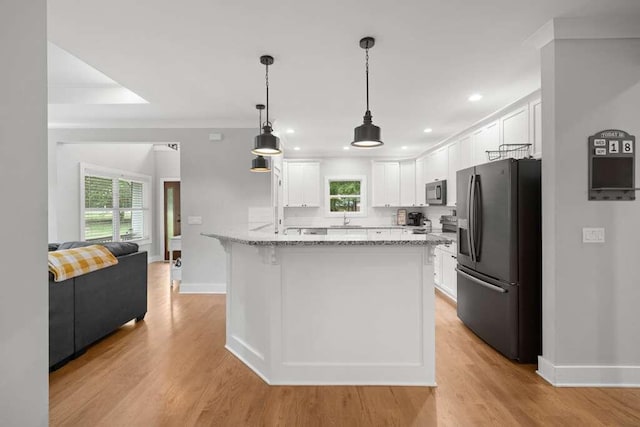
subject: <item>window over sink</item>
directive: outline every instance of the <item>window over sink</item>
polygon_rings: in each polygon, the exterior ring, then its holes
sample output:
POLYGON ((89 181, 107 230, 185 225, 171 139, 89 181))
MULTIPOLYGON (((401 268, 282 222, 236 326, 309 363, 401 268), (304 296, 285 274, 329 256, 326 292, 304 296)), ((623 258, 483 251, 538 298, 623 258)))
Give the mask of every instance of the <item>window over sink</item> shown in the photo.
POLYGON ((341 176, 339 177, 327 177, 325 196, 325 203, 328 216, 366 216, 366 178, 363 176, 341 176))

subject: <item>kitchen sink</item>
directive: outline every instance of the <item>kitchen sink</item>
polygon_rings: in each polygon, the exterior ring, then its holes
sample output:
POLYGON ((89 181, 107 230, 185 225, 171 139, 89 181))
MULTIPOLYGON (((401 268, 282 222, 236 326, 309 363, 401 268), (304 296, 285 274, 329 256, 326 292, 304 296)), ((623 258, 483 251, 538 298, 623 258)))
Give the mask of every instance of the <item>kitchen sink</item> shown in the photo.
POLYGON ((344 229, 357 228, 362 228, 362 225, 332 225, 328 227, 331 228, 340 228, 344 229))

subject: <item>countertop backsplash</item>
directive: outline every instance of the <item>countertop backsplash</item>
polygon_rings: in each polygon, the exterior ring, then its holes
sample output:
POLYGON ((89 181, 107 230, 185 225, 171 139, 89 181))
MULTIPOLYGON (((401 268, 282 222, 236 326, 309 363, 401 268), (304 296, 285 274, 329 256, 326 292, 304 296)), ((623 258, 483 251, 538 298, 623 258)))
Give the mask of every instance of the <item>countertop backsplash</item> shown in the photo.
MULTIPOLYGON (((285 221, 284 222, 285 227, 308 226, 320 227, 334 225, 341 225, 343 222, 343 216, 333 217, 325 216, 323 208, 286 208, 284 214, 285 221)), ((399 208, 376 208, 369 207, 367 210, 367 216, 349 218, 351 225, 371 226, 392 225, 396 225, 396 215, 399 208)), ((414 207, 410 208, 403 208, 410 212, 421 212, 425 214, 425 207, 414 207)))

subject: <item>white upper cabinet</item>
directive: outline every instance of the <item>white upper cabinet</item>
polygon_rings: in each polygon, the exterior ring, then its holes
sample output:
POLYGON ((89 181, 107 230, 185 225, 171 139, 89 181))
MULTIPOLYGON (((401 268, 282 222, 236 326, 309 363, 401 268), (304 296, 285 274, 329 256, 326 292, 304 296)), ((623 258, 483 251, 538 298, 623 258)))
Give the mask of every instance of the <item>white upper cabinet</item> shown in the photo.
POLYGON ((371 206, 378 207, 383 207, 400 206, 400 162, 374 161, 372 169, 373 202, 371 206))
POLYGON ((542 107, 541 100, 537 100, 532 102, 531 102, 529 106, 530 110, 530 143, 532 144, 532 148, 531 152, 534 157, 538 158, 542 158, 542 107))
POLYGON ((426 192, 425 185, 426 183, 424 171, 425 169, 425 158, 420 158, 416 160, 416 166, 415 170, 416 180, 415 188, 416 194, 415 193, 416 206, 426 206, 426 192))
POLYGON ((457 172, 460 168, 459 142, 451 144, 448 148, 448 167, 447 190, 447 206, 455 206, 457 201, 456 198, 456 186, 457 182, 456 175, 457 172))
POLYGON ((320 167, 319 162, 285 161, 285 207, 320 207, 320 167))
POLYGON ((416 206, 416 162, 412 160, 400 162, 400 206, 416 206))
POLYGON ((474 156, 472 135, 467 135, 459 140, 458 143, 459 148, 458 151, 459 160, 458 163, 459 170, 465 169, 470 167, 474 165, 473 154, 474 156))
POLYGON ((507 114, 500 119, 502 135, 502 144, 525 144, 530 142, 529 121, 529 105, 527 104, 507 114))
POLYGON ((445 147, 433 153, 428 157, 428 164, 427 173, 430 179, 427 182, 446 180, 448 177, 448 169, 449 165, 448 160, 448 149, 449 148, 445 147))
POLYGON ((499 122, 495 121, 473 133, 473 146, 474 148, 473 163, 475 165, 486 163, 489 161, 487 151, 495 151, 499 149, 500 141, 499 122))

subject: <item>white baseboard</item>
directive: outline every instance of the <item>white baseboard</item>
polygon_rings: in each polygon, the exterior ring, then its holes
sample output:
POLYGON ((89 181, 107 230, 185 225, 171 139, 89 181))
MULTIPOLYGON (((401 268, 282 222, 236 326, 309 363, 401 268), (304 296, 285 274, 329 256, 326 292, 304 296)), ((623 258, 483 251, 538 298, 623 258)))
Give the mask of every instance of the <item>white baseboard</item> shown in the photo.
POLYGON ((190 283, 180 282, 179 289, 179 293, 184 294, 226 294, 226 283, 219 284, 215 283, 190 283))
POLYGON ((152 255, 154 256, 149 255, 148 258, 148 264, 152 264, 151 263, 164 261, 164 260, 163 256, 159 255, 152 255))
POLYGON ((539 355, 537 374, 556 387, 640 387, 640 366, 591 365, 554 365, 543 357, 539 355))

